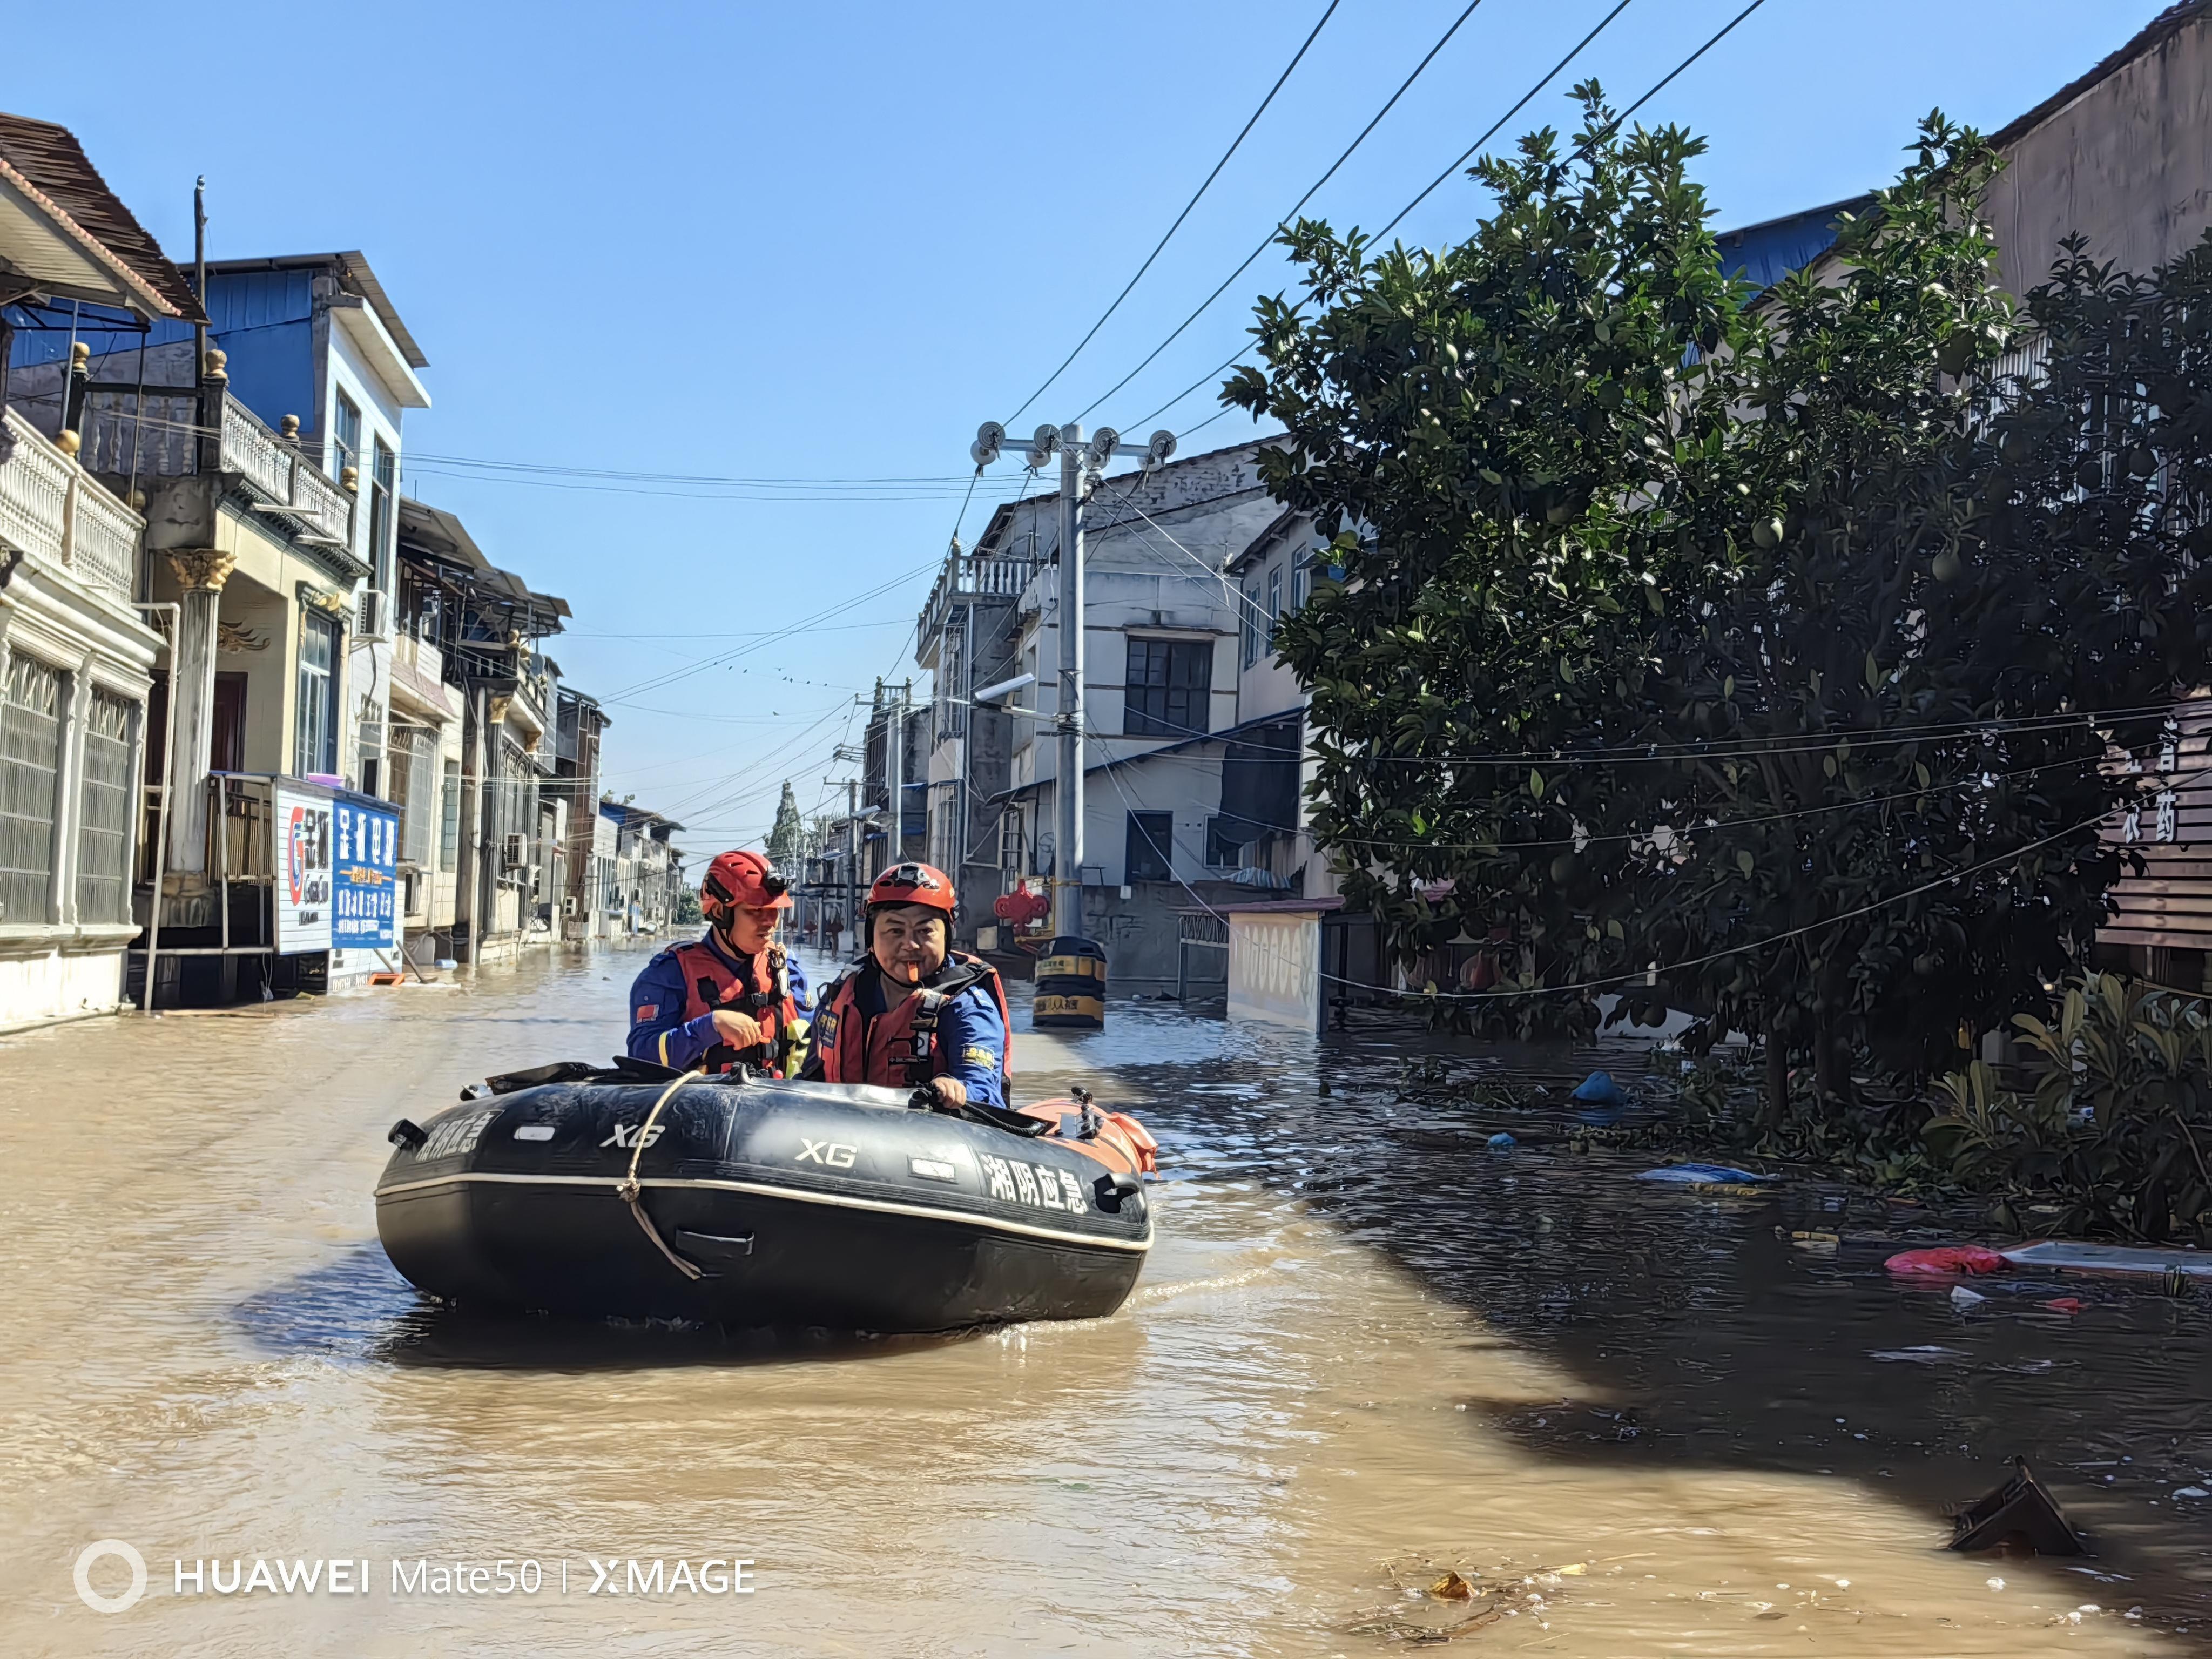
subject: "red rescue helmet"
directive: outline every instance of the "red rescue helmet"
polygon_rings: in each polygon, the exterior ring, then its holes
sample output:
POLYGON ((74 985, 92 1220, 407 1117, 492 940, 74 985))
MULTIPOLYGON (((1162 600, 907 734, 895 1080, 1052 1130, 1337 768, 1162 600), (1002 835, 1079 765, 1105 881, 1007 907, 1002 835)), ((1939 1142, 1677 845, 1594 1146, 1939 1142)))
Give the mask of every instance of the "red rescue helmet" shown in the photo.
POLYGON ((776 873, 764 854, 750 851, 727 851, 717 856, 709 866, 701 888, 702 911, 708 921, 719 923, 737 908, 780 909, 792 907, 787 879, 776 873))
POLYGON ((866 902, 871 914, 881 908, 918 904, 943 912, 949 922, 955 908, 955 892, 950 878, 934 866, 908 860, 884 871, 871 886, 866 902))

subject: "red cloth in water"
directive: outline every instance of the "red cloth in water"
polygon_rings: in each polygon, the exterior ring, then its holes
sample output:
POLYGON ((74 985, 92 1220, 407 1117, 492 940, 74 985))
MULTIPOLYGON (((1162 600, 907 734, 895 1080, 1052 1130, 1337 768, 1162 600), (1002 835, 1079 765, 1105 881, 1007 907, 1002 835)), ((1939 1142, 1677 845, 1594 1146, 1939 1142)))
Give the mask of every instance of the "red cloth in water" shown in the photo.
POLYGON ((1905 1276, 1945 1276, 1960 1273, 1984 1274, 2000 1271, 2008 1265, 2004 1257, 1995 1251, 1979 1246, 1953 1246, 1909 1250, 1890 1256, 1884 1264, 1890 1273, 1905 1276))

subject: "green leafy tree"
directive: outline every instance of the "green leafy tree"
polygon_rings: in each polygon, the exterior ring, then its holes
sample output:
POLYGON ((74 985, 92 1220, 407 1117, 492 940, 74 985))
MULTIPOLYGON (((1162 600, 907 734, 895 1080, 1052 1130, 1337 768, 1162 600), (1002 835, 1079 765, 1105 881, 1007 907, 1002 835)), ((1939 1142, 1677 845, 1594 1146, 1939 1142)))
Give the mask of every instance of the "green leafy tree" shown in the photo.
MULTIPOLYGON (((1287 428, 1266 477, 1279 498, 1316 514, 1347 568, 1283 629, 1283 655, 1313 690, 1317 831, 1406 960, 1460 933, 1505 935, 1517 956, 1501 997, 1461 1006, 1498 1024, 1589 1025, 1595 989, 1637 975, 1630 1010, 1670 1001, 1766 1039, 1770 1105, 1783 1108, 1792 1059, 1810 1057, 1824 1100, 1849 1101, 1853 1057, 1922 1077, 2085 958, 2122 864, 2096 824, 2139 787, 2111 758, 2154 732, 2160 700, 2206 676, 2202 582, 2158 491, 2152 365, 2127 356, 2143 329, 2108 277, 2077 264, 2037 298, 2052 314, 2051 376, 1990 388, 2013 321, 1976 209, 1996 163, 1981 139, 1931 116, 1898 184, 1843 231, 1834 257, 1745 310, 1720 268, 1686 166, 1701 147, 1679 131, 1618 134, 1594 87, 1583 87, 1584 127, 1565 155, 1548 131, 1474 170, 1498 202, 1468 242, 1433 256, 1367 248, 1308 224, 1286 237, 1307 271, 1304 304, 1262 303, 1257 331, 1270 368, 1242 374, 1226 395, 1287 428)), ((2185 335, 2198 301, 2161 313, 2169 335, 2185 335)))
MULTIPOLYGON (((1732 462, 1725 361, 1745 333, 1741 293, 1723 276, 1702 195, 1686 171, 1703 144, 1676 128, 1620 135, 1595 83, 1577 88, 1585 125, 1570 146, 1547 129, 1474 170, 1498 203, 1468 241, 1434 254, 1395 247, 1373 256, 1363 238, 1303 221, 1284 238, 1307 273, 1303 302, 1261 301, 1256 332, 1269 368, 1242 370, 1225 396, 1287 429, 1261 464, 1275 496, 1312 514, 1345 570, 1282 628, 1281 653, 1311 691, 1316 837, 1346 865, 1349 896, 1376 915, 1406 961, 1459 934, 1509 928, 1520 954, 1505 964, 1509 985, 1525 989, 1614 973, 1631 959, 1625 921, 1603 901, 1633 858, 1628 832, 1649 830, 1653 799, 1638 768, 1579 765, 1569 752, 1648 739, 1650 720, 1631 695, 1644 676, 1669 592, 1709 580, 1678 568, 1729 555, 1698 523, 1732 462)), ((1524 997, 1480 1006, 1524 1028, 1595 1023, 1589 999, 1524 997)))
POLYGON ((793 878, 804 850, 805 828, 791 782, 787 780, 783 783, 781 796, 772 830, 765 844, 770 863, 793 878))

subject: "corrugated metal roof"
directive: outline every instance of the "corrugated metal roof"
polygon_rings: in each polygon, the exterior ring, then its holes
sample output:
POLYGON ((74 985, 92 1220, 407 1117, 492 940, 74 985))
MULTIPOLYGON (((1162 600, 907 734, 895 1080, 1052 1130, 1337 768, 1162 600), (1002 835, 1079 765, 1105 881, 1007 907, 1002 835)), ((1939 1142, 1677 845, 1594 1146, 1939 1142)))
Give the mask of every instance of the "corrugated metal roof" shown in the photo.
POLYGON ((62 125, 0 112, 0 158, 58 208, 121 268, 152 294, 170 313, 193 323, 205 319, 185 277, 106 185, 73 134, 62 125))
POLYGON ((234 273, 323 269, 337 276, 342 287, 368 301, 412 369, 428 368, 428 361, 404 323, 362 251, 355 250, 283 256, 270 256, 208 261, 210 272, 234 273))

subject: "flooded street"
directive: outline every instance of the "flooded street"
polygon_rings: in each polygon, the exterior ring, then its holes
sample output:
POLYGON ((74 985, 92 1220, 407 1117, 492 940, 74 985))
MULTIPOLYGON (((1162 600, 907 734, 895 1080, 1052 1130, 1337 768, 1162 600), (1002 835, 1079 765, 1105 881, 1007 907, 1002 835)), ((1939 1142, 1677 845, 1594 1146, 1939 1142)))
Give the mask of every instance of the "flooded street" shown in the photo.
POLYGON ((1121 1003, 1101 1036, 1034 1036, 1018 1010, 1017 1091, 1026 1099, 1082 1082, 1143 1115, 1164 1144, 1157 1244, 1134 1298, 1113 1319, 944 1340, 777 1341, 678 1328, 474 1322, 427 1309, 382 1258, 370 1195, 396 1116, 427 1116, 486 1073, 614 1049, 635 954, 558 958, 442 987, 51 1029, 0 1040, 0 1122, 17 1159, 0 1233, 7 1341, 0 1352, 0 1650, 11 1654, 1383 1654, 1479 1607, 1414 1595, 1449 1570, 1513 1590, 1451 1650, 1589 1656, 2192 1654, 2212 1610, 2212 1432, 2203 1419, 2212 1323, 2200 1302, 2081 1281, 1999 1283, 1976 1310, 1886 1280, 1869 1215, 1795 1187, 1778 1200, 1706 1199, 1636 1185, 1637 1158, 1485 1147, 1498 1114, 1393 1100, 1405 1039, 1378 1031, 1319 1042, 1121 1003), (2075 1564, 1950 1555, 1944 1506, 1980 1495, 2016 1452, 2033 1460, 2099 1552, 2075 1564), (368 1595, 176 1593, 174 1563, 367 1559, 368 1595), (595 1561, 750 1560, 745 1595, 594 1595, 595 1561), (78 1552, 105 1537, 131 1542, 149 1563, 148 1595, 112 1618, 89 1613, 70 1586, 78 1552), (391 1566, 531 1561, 537 1592, 393 1590, 391 1566), (1794 1249, 1776 1227, 1840 1231, 1835 1254, 1794 1249), (2064 1293, 2087 1304, 2072 1318, 2039 1305, 2064 1293))

